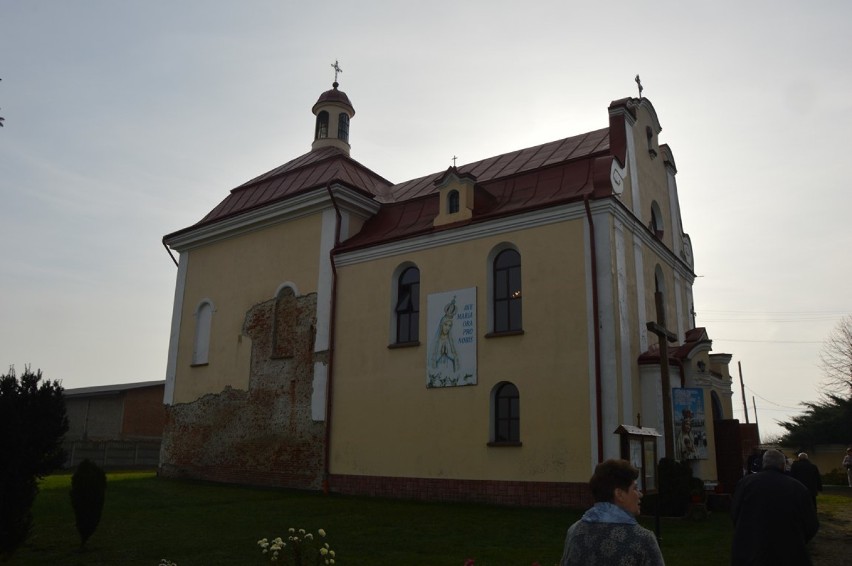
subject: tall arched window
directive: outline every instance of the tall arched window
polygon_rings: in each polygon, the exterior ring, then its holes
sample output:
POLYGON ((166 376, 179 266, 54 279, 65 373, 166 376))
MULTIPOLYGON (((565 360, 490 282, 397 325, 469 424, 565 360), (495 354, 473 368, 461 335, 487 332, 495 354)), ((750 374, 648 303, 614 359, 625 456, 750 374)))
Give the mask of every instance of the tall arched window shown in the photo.
POLYGON ((316 122, 315 139, 321 139, 328 138, 329 115, 327 111, 322 111, 317 114, 316 122))
POLYGON ((521 277, 521 260, 520 255, 515 249, 505 249, 496 256, 493 265, 493 332, 501 332, 522 331, 522 300, 521 277))
POLYGON ((459 212, 460 203, 459 205, 459 193, 457 190, 453 190, 448 193, 447 198, 447 212, 450 214, 459 212))
POLYGON ((650 226, 649 226, 655 237, 661 239, 664 235, 665 228, 663 222, 661 210, 658 203, 654 200, 651 207, 651 217, 650 226))
POLYGON ((520 427, 519 394, 517 387, 512 382, 502 382, 495 387, 493 397, 493 443, 520 443, 520 427))
POLYGON ((204 300, 198 306, 195 313, 196 323, 193 347, 192 365, 202 365, 208 363, 209 351, 209 345, 211 333, 213 306, 209 300, 204 300))
POLYGON ((338 117, 338 139, 348 143, 349 129, 349 118, 348 114, 341 112, 338 117))
POLYGON ((396 343, 415 342, 419 340, 419 296, 420 276, 418 267, 407 267, 400 275, 397 282, 397 301, 395 310, 396 320, 396 343))
POLYGON ((724 414, 721 402, 718 395, 715 391, 711 391, 711 404, 713 417, 714 421, 718 421, 724 419, 724 414))

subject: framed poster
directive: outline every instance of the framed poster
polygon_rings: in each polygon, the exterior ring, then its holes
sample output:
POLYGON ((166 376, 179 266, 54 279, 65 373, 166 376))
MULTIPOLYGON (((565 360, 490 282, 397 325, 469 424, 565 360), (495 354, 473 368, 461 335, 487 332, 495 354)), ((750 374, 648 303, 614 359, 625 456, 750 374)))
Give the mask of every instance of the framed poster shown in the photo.
POLYGON ((704 391, 700 388, 672 388, 672 396, 675 454, 676 460, 694 460, 707 458, 707 439, 704 406, 704 391))
POLYGON ((476 362, 476 288, 469 288, 441 293, 430 294, 427 299, 427 352, 426 369, 427 388, 473 385, 477 384, 476 362))

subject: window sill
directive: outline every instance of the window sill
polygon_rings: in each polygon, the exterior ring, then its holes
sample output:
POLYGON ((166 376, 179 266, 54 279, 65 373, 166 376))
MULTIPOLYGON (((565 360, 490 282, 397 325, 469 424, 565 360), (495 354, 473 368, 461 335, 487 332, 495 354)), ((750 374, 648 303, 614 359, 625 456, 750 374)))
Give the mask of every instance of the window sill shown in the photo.
POLYGON ((489 332, 485 336, 485 338, 494 338, 501 337, 523 335, 525 330, 512 330, 510 331, 489 332))
POLYGON ((388 349, 396 349, 403 348, 416 347, 420 345, 420 341, 413 341, 409 342, 406 342, 390 344, 388 345, 388 349))
POLYGON ((201 367, 209 365, 209 362, 201 362, 199 363, 192 363, 191 362, 190 367, 201 367))
POLYGON ((521 447, 523 442, 517 441, 518 442, 503 441, 494 441, 486 443, 488 447, 521 447))

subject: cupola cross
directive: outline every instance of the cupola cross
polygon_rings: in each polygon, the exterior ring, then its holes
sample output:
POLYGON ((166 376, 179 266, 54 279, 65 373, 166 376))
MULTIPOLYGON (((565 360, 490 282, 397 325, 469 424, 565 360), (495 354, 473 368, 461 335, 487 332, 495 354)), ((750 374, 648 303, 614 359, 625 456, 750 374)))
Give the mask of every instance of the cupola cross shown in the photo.
POLYGON ((338 81, 338 74, 343 72, 341 68, 340 68, 337 60, 335 60, 335 62, 331 65, 335 72, 335 76, 334 81, 336 84, 338 81))
POLYGON ((668 363, 668 342, 676 342, 677 336, 666 328, 665 315, 665 309, 662 292, 656 291, 655 296, 657 322, 646 322, 646 329, 659 337, 659 352, 663 406, 664 438, 667 458, 675 458, 673 435, 672 395, 668 363))
POLYGON ((453 166, 455 169, 456 165, 457 157, 455 156, 452 157, 453 162, 453 166))
POLYGON ((635 78, 635 82, 637 83, 639 93, 639 97, 641 100, 642 96, 643 87, 641 83, 640 76, 637 74, 635 78))

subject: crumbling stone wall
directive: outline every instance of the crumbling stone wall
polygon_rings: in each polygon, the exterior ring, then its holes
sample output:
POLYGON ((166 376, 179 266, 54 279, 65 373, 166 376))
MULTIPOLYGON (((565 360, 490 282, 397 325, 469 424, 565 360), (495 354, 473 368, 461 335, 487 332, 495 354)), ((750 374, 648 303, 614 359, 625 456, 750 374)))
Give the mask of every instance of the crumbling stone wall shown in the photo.
POLYGON ((323 361, 313 353, 316 316, 316 293, 298 297, 287 288, 278 297, 252 307, 246 315, 242 333, 252 340, 249 390, 245 391, 228 388, 217 394, 209 394, 193 402, 168 406, 161 454, 160 473, 170 477, 186 477, 234 483, 281 486, 305 489, 318 489, 322 486, 325 423, 311 420, 311 402, 314 361, 323 361))

